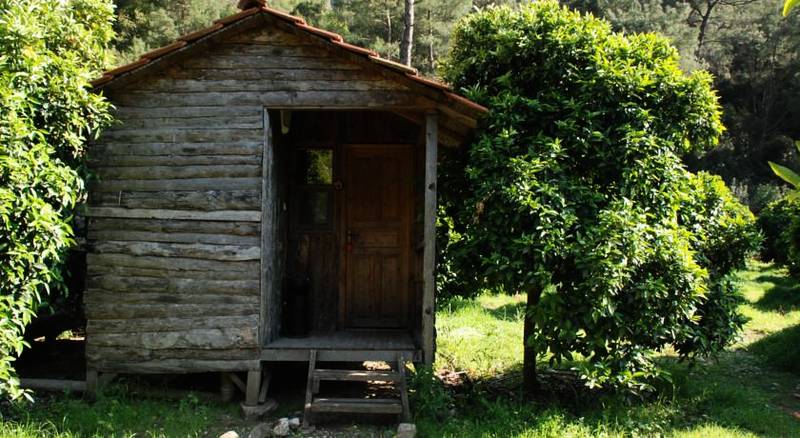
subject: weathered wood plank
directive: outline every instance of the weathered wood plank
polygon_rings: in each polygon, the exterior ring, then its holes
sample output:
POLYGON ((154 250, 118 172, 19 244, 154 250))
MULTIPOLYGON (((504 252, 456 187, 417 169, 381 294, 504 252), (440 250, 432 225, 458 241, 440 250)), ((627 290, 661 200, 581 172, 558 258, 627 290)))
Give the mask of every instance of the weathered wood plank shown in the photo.
POLYGON ((330 57, 273 56, 265 55, 240 56, 235 54, 215 53, 214 56, 192 58, 182 63, 181 67, 188 70, 196 68, 211 68, 236 70, 242 68, 282 68, 286 69, 301 68, 329 68, 339 70, 359 70, 361 66, 338 59, 330 57))
POLYGON ((187 359, 166 359, 164 360, 154 360, 139 362, 135 361, 101 360, 89 361, 87 365, 98 371, 111 372, 144 374, 148 373, 157 374, 169 373, 174 374, 186 374, 202 372, 225 372, 244 371, 260 368, 261 364, 260 360, 209 360, 187 359))
POLYGON ((89 146, 89 157, 98 156, 145 155, 187 156, 202 155, 247 155, 260 157, 261 151, 261 142, 246 140, 233 142, 228 140, 219 142, 211 143, 143 143, 139 144, 121 143, 95 143, 89 146))
POLYGON ((240 130, 257 129, 261 128, 261 122, 260 118, 249 115, 232 116, 227 114, 222 116, 169 117, 170 116, 162 117, 155 116, 143 117, 126 117, 125 115, 119 116, 123 123, 118 129, 164 129, 168 128, 181 129, 191 128, 202 129, 211 129, 208 127, 223 126, 227 129, 235 129, 240 130))
POLYGON ((260 260, 261 246, 221 245, 151 242, 111 241, 100 241, 92 244, 92 252, 96 254, 126 254, 135 256, 172 257, 226 261, 241 261, 260 260))
POLYGON ((111 218, 99 217, 90 217, 89 222, 89 232, 105 230, 119 230, 142 231, 165 233, 190 233, 221 234, 239 236, 260 236, 260 223, 248 222, 230 222, 181 220, 171 219, 167 220, 111 218))
POLYGON ((339 80, 312 80, 299 77, 293 80, 267 79, 252 80, 230 79, 216 80, 204 79, 162 79, 151 82, 144 83, 132 90, 138 92, 241 92, 245 91, 258 92, 266 90, 277 91, 327 91, 331 90, 348 91, 393 90, 404 90, 408 88, 396 82, 379 78, 356 78, 352 76, 348 78, 339 80))
POLYGON ((228 42, 227 43, 219 45, 212 56, 253 56, 276 57, 322 58, 330 57, 332 51, 309 43, 301 44, 286 45, 280 44, 259 44, 228 42))
POLYGON ((207 166, 256 165, 260 166, 261 162, 261 157, 257 155, 192 155, 188 156, 180 155, 103 155, 91 157, 88 161, 94 170, 103 167, 121 167, 166 166, 174 167, 177 166, 207 166))
MULTIPOLYGON (((346 70, 328 69, 297 68, 293 69, 273 68, 243 68, 236 71, 236 79, 243 82, 248 81, 356 81, 365 80, 369 81, 380 80, 386 80, 383 76, 363 71, 346 70)), ((199 80, 229 80, 231 76, 231 71, 227 69, 205 68, 196 68, 189 70, 177 69, 169 72, 169 77, 176 79, 199 80)))
POLYGON ((87 256, 89 266, 95 265, 100 266, 113 266, 180 271, 216 271, 241 273, 244 279, 254 279, 243 275, 248 273, 259 279, 259 262, 255 261, 233 262, 174 257, 167 258, 163 257, 137 256, 125 254, 98 254, 90 252, 87 256))
POLYGON ((246 316, 195 317, 136 318, 95 320, 87 321, 87 334, 91 336, 95 333, 112 333, 153 332, 186 330, 212 327, 217 328, 227 328, 258 327, 258 318, 254 315, 246 316))
POLYGON ((262 199, 264 200, 261 220, 262 224, 261 245, 263 256, 261 260, 261 293, 263 304, 261 311, 261 339, 262 343, 271 341, 276 337, 279 326, 279 288, 282 275, 276 275, 277 259, 275 254, 277 243, 277 209, 276 205, 277 191, 277 174, 275 170, 275 159, 273 146, 272 127, 269 112, 265 109, 263 114, 264 138, 262 199))
POLYGON ((100 346, 95 346, 90 343, 86 349, 86 356, 88 361, 109 361, 113 360, 128 361, 134 360, 141 361, 172 359, 217 360, 251 360, 258 358, 259 354, 256 348, 243 349, 239 348, 211 349, 171 349, 157 350, 130 348, 123 346, 106 347, 100 346))
POLYGON ((261 193, 257 190, 240 190, 230 191, 205 190, 201 191, 175 191, 153 192, 131 192, 125 191, 115 192, 96 192, 90 194, 89 205, 95 207, 122 207, 128 209, 173 209, 207 211, 232 210, 248 210, 253 211, 261 209, 261 193))
POLYGON ((129 348, 136 347, 155 350, 162 349, 190 348, 195 349, 213 349, 244 348, 256 346, 256 327, 243 327, 241 328, 209 328, 168 332, 142 333, 127 333, 123 334, 109 333, 96 333, 91 336, 89 343, 94 346, 101 347, 125 346, 129 348))
POLYGON ((217 280, 172 278, 167 280, 159 278, 137 276, 133 277, 122 277, 111 274, 90 276, 87 280, 88 289, 102 290, 117 293, 121 296, 127 292, 140 293, 163 293, 175 296, 214 295, 259 297, 260 282, 252 280, 217 280))
POLYGON ((290 108, 294 107, 311 108, 391 108, 412 109, 433 107, 432 101, 417 94, 406 91, 387 92, 386 90, 368 91, 334 91, 268 91, 256 92, 162 93, 150 92, 136 93, 132 92, 119 95, 115 100, 121 105, 135 105, 139 107, 186 106, 205 106, 260 105, 277 108, 290 108))
MULTIPOLYGON (((228 129, 223 126, 215 126, 210 129, 177 129, 173 128, 155 129, 128 129, 122 124, 120 128, 112 129, 104 132, 98 141, 100 143, 123 143, 127 144, 158 143, 224 143, 219 145, 220 149, 227 143, 234 143, 244 141, 259 141, 261 137, 261 129, 228 129)), ((136 95, 153 97, 151 93, 140 93, 136 95)))
POLYGON ((93 231, 88 232, 88 239, 92 241, 127 241, 150 242, 194 243, 199 243, 219 245, 229 245, 256 246, 260 244, 260 240, 256 237, 207 234, 199 233, 159 233, 135 231, 127 231, 123 229, 121 230, 93 231))
MULTIPOLYGON (((127 191, 177 191, 200 190, 252 190, 260 188, 261 178, 195 178, 193 179, 138 180, 104 180, 90 184, 90 190, 102 192, 127 191)), ((221 217, 217 220, 237 220, 233 216, 242 216, 241 211, 230 217, 221 217)))
POLYGON ((190 294, 163 293, 153 292, 139 293, 128 291, 111 291, 100 289, 90 289, 85 290, 84 301, 87 305, 91 305, 107 303, 115 303, 119 305, 134 304, 160 304, 164 305, 183 304, 218 304, 222 305, 233 304, 258 304, 260 297, 256 294, 243 295, 225 294, 210 294, 200 293, 190 294))
POLYGON ((175 304, 168 306, 161 304, 127 304, 123 305, 104 303, 86 307, 87 319, 120 319, 139 318, 172 317, 182 315, 195 317, 202 316, 243 316, 258 315, 258 305, 246 304, 175 304))
POLYGON ((257 117, 260 123, 262 107, 257 105, 251 106, 237 106, 225 107, 213 106, 181 107, 143 108, 134 105, 128 106, 118 105, 114 111, 114 114, 118 119, 126 121, 143 119, 164 118, 184 118, 191 119, 209 117, 209 118, 230 117, 257 117))
POLYGON ((241 165, 234 165, 164 166, 132 167, 95 167, 94 169, 101 179, 118 180, 124 180, 128 179, 141 180, 181 179, 204 178, 246 178, 259 176, 261 172, 261 165, 241 165))
POLYGON ((435 347, 435 277, 436 255, 435 244, 436 240, 437 180, 438 134, 438 118, 436 113, 428 113, 426 118, 425 174, 424 211, 423 225, 424 229, 423 270, 422 280, 423 284, 422 311, 422 345, 425 364, 432 365, 434 361, 435 347))
POLYGON ((210 270, 188 270, 190 269, 177 270, 160 267, 150 268, 144 267, 112 266, 93 263, 86 268, 89 275, 107 275, 145 277, 160 279, 183 279, 210 280, 259 280, 259 274, 258 270, 251 272, 210 270))

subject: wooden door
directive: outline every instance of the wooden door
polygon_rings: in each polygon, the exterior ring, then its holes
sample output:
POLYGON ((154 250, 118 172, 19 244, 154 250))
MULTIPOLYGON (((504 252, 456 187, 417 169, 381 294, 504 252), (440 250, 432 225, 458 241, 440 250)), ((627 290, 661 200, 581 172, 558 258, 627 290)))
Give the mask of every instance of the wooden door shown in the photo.
POLYGON ((387 145, 383 146, 346 146, 344 163, 345 187, 343 220, 345 289, 341 295, 343 324, 346 328, 401 328, 407 326, 409 297, 411 289, 410 266, 410 235, 413 179, 412 150, 410 146, 387 145))

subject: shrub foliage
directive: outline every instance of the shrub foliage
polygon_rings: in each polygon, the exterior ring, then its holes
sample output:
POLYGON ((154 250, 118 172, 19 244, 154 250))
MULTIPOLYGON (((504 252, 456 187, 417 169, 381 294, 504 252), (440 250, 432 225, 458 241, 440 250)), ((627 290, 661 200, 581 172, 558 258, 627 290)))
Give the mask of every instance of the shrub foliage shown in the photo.
POLYGON ((84 145, 87 138, 109 122, 108 105, 102 97, 91 93, 87 85, 105 63, 104 52, 112 36, 111 19, 114 10, 108 0, 0 0, 0 179, 0 372, 0 391, 13 399, 22 395, 12 367, 13 358, 20 354, 24 345, 22 333, 49 289, 62 281, 59 267, 66 250, 72 243, 71 216, 75 207, 84 197, 83 167, 84 145))
POLYGON ((456 27, 453 50, 443 69, 446 79, 492 110, 480 135, 462 156, 449 161, 453 167, 442 171, 443 198, 452 219, 447 259, 458 268, 460 286, 527 292, 530 304, 526 324, 526 380, 537 352, 557 363, 580 358, 582 375, 589 385, 639 389, 647 386, 647 379, 659 373, 652 360, 653 352, 674 344, 683 357, 714 352, 729 342, 742 322, 735 311, 736 295, 728 276, 759 244, 751 213, 741 206, 717 177, 687 173, 681 161, 682 154, 715 146, 722 131, 719 106, 708 74, 700 70, 688 75, 680 71, 677 52, 665 38, 650 34, 624 35, 612 32, 607 22, 569 10, 552 1, 541 1, 516 8, 490 8, 468 16, 456 27))

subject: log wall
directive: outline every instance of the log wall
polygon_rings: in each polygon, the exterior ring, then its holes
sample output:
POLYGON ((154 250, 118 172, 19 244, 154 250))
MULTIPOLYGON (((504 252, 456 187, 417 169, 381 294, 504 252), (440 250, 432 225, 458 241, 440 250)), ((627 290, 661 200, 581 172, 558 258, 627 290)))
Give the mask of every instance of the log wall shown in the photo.
POLYGON ((420 100, 403 85, 339 56, 265 16, 259 21, 217 37, 141 73, 116 81, 102 90, 115 106, 118 125, 108 131, 89 149, 90 166, 99 178, 90 185, 88 278, 86 295, 88 368, 99 371, 144 373, 216 371, 258 369, 264 325, 275 326, 276 309, 264 309, 263 280, 262 245, 273 245, 270 252, 282 256, 279 242, 264 242, 261 227, 264 186, 264 108, 353 108, 414 107, 420 100))

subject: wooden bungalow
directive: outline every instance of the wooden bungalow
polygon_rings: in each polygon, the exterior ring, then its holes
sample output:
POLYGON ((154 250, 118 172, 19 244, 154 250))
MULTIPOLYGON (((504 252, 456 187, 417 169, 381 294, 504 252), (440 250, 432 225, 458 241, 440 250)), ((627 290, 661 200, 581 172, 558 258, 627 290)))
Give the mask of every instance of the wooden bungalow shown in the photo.
MULTIPOLYGON (((327 378, 314 362, 379 360, 433 362, 434 354, 436 170, 438 146, 456 147, 468 139, 485 109, 411 69, 343 41, 339 35, 309 26, 304 20, 264 6, 260 1, 245 1, 243 11, 147 54, 134 63, 110 71, 92 84, 114 104, 118 124, 90 146, 90 166, 99 177, 90 187, 88 234, 87 326, 86 357, 90 388, 100 373, 247 373, 246 383, 233 376, 246 393, 246 404, 253 405, 264 398, 263 364, 275 361, 310 361, 309 394, 315 382, 327 378)), ((328 410, 348 410, 335 402, 328 410)))

